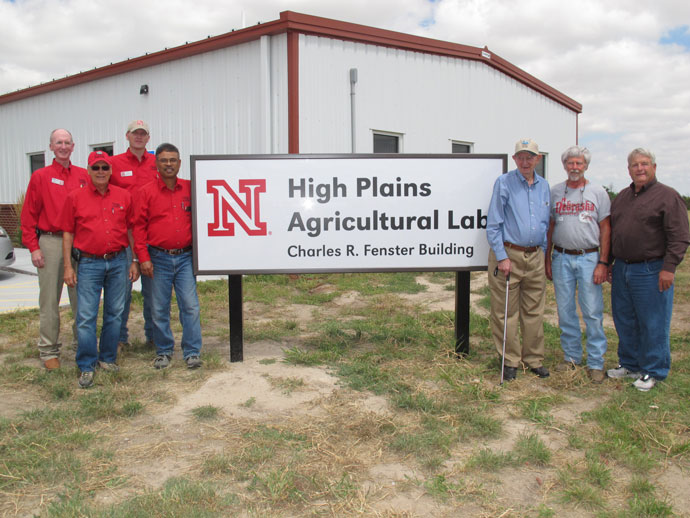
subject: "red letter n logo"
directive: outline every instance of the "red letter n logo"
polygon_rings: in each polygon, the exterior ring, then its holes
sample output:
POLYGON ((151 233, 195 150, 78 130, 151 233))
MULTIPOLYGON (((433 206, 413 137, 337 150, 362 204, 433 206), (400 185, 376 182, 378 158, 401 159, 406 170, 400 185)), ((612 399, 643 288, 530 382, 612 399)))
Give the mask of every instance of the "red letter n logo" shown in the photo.
POLYGON ((260 221, 260 203, 259 194, 266 191, 266 180, 252 179, 254 180, 239 180, 239 192, 243 197, 239 195, 229 187, 225 180, 207 180, 207 193, 213 194, 214 216, 214 222, 208 224, 208 236, 235 236, 235 223, 239 224, 249 236, 267 236, 267 226, 265 222, 260 221))

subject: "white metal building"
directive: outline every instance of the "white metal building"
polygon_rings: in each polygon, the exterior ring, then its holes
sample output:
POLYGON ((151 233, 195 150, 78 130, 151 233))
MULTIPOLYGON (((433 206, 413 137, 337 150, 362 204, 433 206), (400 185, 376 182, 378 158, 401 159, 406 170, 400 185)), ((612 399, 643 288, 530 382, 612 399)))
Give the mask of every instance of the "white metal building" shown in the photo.
MULTIPOLYGON (((26 188, 33 167, 53 161, 47 140, 52 129, 63 126, 72 132, 76 145, 72 161, 84 166, 89 152, 96 146, 111 146, 115 154, 126 150, 125 130, 129 121, 140 118, 151 124, 151 149, 166 140, 179 146, 186 164, 190 154, 335 153, 390 151, 410 153, 449 153, 453 151, 512 154, 513 143, 524 136, 535 139, 546 154, 545 167, 547 178, 549 167, 559 167, 560 151, 576 142, 580 104, 487 50, 286 11, 277 20, 121 62, 0 96, 0 205, 12 204, 26 188)), ((183 167, 182 177, 189 177, 188 167, 183 167)))

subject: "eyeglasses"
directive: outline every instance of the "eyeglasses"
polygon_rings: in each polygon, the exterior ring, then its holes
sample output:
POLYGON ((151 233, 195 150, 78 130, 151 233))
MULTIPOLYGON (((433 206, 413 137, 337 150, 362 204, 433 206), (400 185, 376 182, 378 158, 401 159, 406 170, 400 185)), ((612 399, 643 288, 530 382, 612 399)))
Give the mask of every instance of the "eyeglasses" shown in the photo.
POLYGON ((110 170, 110 166, 108 165, 93 165, 89 168, 93 171, 108 171, 110 170))
POLYGON ((164 165, 169 164, 173 165, 177 163, 180 160, 176 158, 164 159, 165 158, 160 158, 159 157, 158 162, 164 165))
POLYGON ((519 161, 529 162, 533 161, 537 159, 538 155, 536 155, 524 153, 525 154, 521 154, 515 155, 515 159, 519 161))

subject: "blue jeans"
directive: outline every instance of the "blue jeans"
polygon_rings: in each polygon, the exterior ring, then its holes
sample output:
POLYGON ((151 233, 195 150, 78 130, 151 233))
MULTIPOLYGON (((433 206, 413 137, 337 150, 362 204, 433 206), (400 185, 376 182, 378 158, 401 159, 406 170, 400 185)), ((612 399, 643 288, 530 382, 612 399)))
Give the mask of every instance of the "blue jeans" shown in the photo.
POLYGON ((580 364, 582 359, 582 336, 575 298, 577 288, 577 298, 586 328, 587 365, 589 369, 604 369, 604 355, 607 349, 607 342, 603 327, 603 303, 602 286, 593 283, 593 274, 598 263, 599 253, 595 252, 582 255, 571 255, 558 252, 554 250, 552 258, 552 273, 561 332, 561 345, 564 352, 564 361, 580 364))
POLYGON ((174 339, 170 325, 170 313, 172 289, 174 287, 179 309, 179 316, 183 330, 181 344, 184 359, 190 356, 198 356, 201 350, 202 340, 200 322, 200 307, 196 287, 196 280, 193 273, 192 256, 191 251, 176 256, 172 256, 149 246, 149 251, 153 265, 152 293, 153 305, 152 309, 154 341, 158 355, 173 355, 174 339))
MULTIPOLYGON (((143 309, 145 337, 146 341, 153 341, 153 327, 151 315, 151 308, 152 304, 151 297, 151 288, 152 282, 150 278, 145 276, 140 276, 143 299, 143 309)), ((131 300, 132 283, 127 276, 126 284, 125 303, 119 337, 119 342, 127 343, 129 339, 128 326, 128 319, 130 310, 131 300)), ((131 264, 132 258, 132 252, 130 246, 126 249, 128 264, 131 264)))
POLYGON ((117 356, 118 339, 124 305, 127 275, 129 264, 125 253, 121 253, 111 260, 83 258, 78 262, 77 279, 77 295, 79 299, 76 317, 78 346, 76 356, 76 362, 81 372, 93 371, 97 362, 115 363, 117 356), (100 336, 100 342, 97 346, 97 322, 101 293, 103 291, 103 323, 100 336))
POLYGON ((620 365, 632 371, 647 374, 660 381, 667 377, 671 364, 670 345, 670 326, 673 302, 673 286, 661 293, 658 286, 659 276, 664 260, 630 264, 617 260, 613 267, 612 291, 611 295, 613 319, 619 339, 618 353, 620 365))

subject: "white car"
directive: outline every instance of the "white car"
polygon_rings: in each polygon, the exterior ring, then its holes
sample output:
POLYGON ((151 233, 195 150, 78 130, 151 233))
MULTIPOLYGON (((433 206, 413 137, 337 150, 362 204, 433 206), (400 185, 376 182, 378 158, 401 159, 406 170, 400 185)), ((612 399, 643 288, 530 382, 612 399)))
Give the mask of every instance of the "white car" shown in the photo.
POLYGON ((15 257, 14 248, 11 240, 8 234, 4 229, 5 228, 0 227, 0 267, 9 266, 15 262, 15 257))

